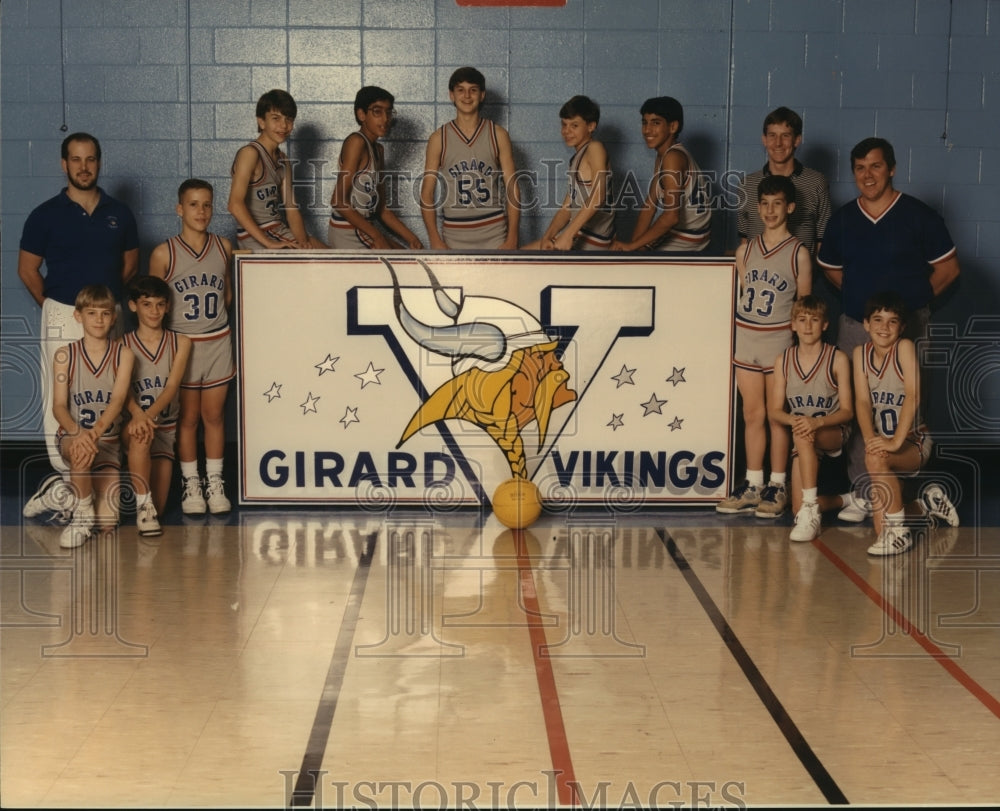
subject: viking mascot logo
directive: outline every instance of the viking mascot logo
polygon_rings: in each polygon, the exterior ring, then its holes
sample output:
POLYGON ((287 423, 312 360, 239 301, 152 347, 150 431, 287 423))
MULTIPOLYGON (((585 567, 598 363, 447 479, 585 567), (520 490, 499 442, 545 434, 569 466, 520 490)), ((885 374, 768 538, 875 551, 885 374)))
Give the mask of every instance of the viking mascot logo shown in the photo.
POLYGON ((439 283, 431 269, 418 259, 428 276, 436 305, 449 323, 444 326, 432 326, 415 317, 405 306, 398 278, 389 260, 382 259, 393 278, 395 315, 403 330, 422 348, 451 360, 452 377, 434 391, 413 415, 397 443, 397 449, 422 428, 447 419, 465 420, 482 428, 504 452, 513 477, 528 479, 522 432, 534 419, 538 432, 538 451, 542 450, 553 410, 576 399, 576 392, 568 388, 569 375, 556 353, 557 345, 533 315, 509 301, 493 297, 467 296, 456 302, 439 283))

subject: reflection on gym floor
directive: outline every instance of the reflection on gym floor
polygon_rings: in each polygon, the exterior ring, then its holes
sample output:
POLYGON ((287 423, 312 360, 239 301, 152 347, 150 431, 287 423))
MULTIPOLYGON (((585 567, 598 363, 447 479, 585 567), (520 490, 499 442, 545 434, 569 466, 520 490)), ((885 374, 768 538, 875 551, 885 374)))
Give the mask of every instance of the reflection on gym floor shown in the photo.
POLYGON ((996 529, 921 526, 913 552, 884 560, 867 556, 871 526, 830 525, 815 543, 789 543, 788 527, 683 510, 627 516, 549 515, 521 533, 461 511, 444 515, 241 510, 226 518, 179 519, 155 539, 139 538, 128 524, 73 551, 59 548, 59 526, 28 522, 2 528, 2 800, 5 807, 275 807, 279 805, 433 807, 708 805, 986 803, 1000 798, 996 753, 1000 748, 1000 537, 996 529))

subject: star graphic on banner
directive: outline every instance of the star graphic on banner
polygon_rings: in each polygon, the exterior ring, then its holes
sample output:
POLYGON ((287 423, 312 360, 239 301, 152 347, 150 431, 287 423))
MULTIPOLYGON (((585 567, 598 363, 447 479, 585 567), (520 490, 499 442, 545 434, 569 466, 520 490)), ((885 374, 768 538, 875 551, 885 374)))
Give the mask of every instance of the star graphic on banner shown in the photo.
POLYGON ((666 399, 662 400, 658 400, 654 392, 648 401, 641 404, 644 408, 644 412, 643 416, 647 416, 652 413, 662 414, 661 407, 668 402, 666 399))
POLYGON ((334 357, 328 354, 325 359, 325 360, 315 366, 319 371, 319 376, 322 376, 326 372, 335 372, 335 364, 341 359, 338 357, 334 357))
POLYGON ((268 398, 268 402, 281 398, 281 385, 276 382, 273 382, 269 390, 262 394, 268 398))
POLYGON ((671 432, 681 429, 681 425, 684 420, 676 416, 674 419, 669 425, 671 432))
POLYGON ((626 365, 623 364, 621 371, 616 375, 611 377, 611 379, 616 381, 616 389, 621 387, 623 385, 634 385, 632 377, 636 371, 636 368, 628 369, 626 365))
POLYGON ((379 379, 379 375, 385 371, 384 369, 376 369, 371 361, 370 361, 367 369, 362 373, 353 375, 361 381, 361 388, 363 389, 370 383, 381 385, 381 381, 379 379))
POLYGON ((316 404, 320 398, 319 396, 313 396, 310 390, 305 402, 299 405, 303 408, 303 414, 310 412, 317 413, 316 404))
POLYGON ((684 374, 686 367, 681 368, 673 367, 673 372, 670 377, 666 378, 666 382, 672 383, 675 387, 678 384, 686 381, 684 374))
POLYGON ((357 408, 347 407, 344 416, 338 421, 343 424, 346 430, 351 423, 361 422, 357 415, 357 408))
POLYGON ((623 414, 614 414, 613 412, 611 421, 606 425, 612 428, 614 432, 619 427, 623 427, 623 414))

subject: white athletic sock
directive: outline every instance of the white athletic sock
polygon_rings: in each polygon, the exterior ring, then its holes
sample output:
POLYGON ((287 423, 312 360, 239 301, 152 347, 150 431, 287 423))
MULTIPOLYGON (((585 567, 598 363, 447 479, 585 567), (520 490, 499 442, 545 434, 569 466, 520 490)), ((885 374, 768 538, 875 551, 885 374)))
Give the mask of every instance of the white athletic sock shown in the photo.
POLYGON ((223 471, 223 459, 212 459, 206 458, 206 477, 209 477, 213 475, 217 475, 221 476, 223 471))
POLYGON ((151 500, 151 494, 147 492, 148 493, 136 494, 136 506, 140 507, 142 506, 151 500))
POLYGON ((763 470, 747 470, 746 474, 746 478, 750 485, 760 488, 763 487, 764 483, 763 470))
POLYGON ((816 486, 811 488, 803 488, 802 493, 803 502, 808 503, 813 503, 817 502, 818 490, 816 486))
POLYGON ((786 472, 772 472, 770 476, 770 483, 779 486, 784 486, 786 482, 787 478, 786 472))
POLYGON ((198 472, 197 461, 191 461, 189 462, 181 461, 180 466, 181 476, 185 479, 195 477, 193 478, 198 478, 198 472))

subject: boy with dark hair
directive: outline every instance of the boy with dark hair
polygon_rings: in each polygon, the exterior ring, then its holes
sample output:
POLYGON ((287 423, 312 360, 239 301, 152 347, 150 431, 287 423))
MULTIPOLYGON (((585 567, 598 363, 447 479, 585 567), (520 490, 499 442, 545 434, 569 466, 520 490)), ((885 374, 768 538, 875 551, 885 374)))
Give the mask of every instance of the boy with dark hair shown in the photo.
POLYGON ((424 173, 421 184, 421 211, 431 248, 438 250, 457 249, 490 249, 513 250, 517 248, 520 211, 512 144, 508 132, 501 126, 481 116, 481 108, 486 96, 485 77, 474 67, 460 67, 449 78, 449 97, 456 108, 455 118, 432 133, 427 143, 424 173), (438 223, 438 210, 442 213, 440 230, 438 223))
POLYGON ((182 509, 185 514, 223 513, 232 509, 224 487, 223 468, 225 444, 225 404, 230 382, 236 375, 228 311, 232 298, 230 271, 232 249, 230 241, 207 231, 213 216, 213 187, 203 179, 191 178, 180 184, 176 210, 181 219, 182 232, 155 248, 150 259, 149 274, 163 279, 170 285, 173 299, 168 318, 169 329, 192 336, 192 352, 181 383, 177 448, 182 480, 182 509), (198 473, 198 427, 203 429, 206 477, 203 483, 198 473))
POLYGON ((52 409, 58 425, 56 439, 58 448, 70 471, 70 483, 77 498, 70 522, 60 535, 60 546, 67 548, 79 547, 88 540, 93 529, 111 529, 118 524, 118 483, 120 476, 120 435, 123 408, 127 399, 134 359, 131 350, 109 336, 116 319, 116 300, 111 290, 105 285, 86 285, 75 298, 74 318, 83 327, 83 337, 57 350, 54 361, 52 409))
POLYGON ((740 285, 740 295, 735 314, 735 341, 733 359, 737 387, 742 400, 747 476, 731 495, 715 505, 719 513, 753 512, 758 518, 777 518, 783 513, 787 503, 786 472, 789 449, 788 429, 773 419, 770 406, 778 401, 772 388, 775 359, 793 342, 790 328, 792 304, 797 297, 811 292, 811 263, 808 251, 787 229, 788 216, 795 208, 795 189, 789 178, 775 174, 764 179, 758 186, 758 209, 766 230, 748 243, 735 259, 740 285), (764 486, 764 463, 770 433, 770 471, 768 486, 764 486))
POLYGON ((795 300, 791 312, 791 329, 798 340, 776 359, 773 376, 773 394, 769 407, 769 416, 772 423, 789 427, 792 436, 791 491, 795 521, 789 537, 793 541, 811 541, 818 536, 821 524, 820 511, 841 507, 845 504, 843 496, 819 496, 818 491, 819 462, 822 456, 840 456, 850 432, 850 423, 854 415, 850 360, 842 351, 823 341, 823 334, 828 325, 827 305, 816 296, 808 295, 795 300))
POLYGON ((711 234, 711 200, 708 180, 685 147, 678 140, 684 124, 683 106, 673 97, 663 96, 645 100, 640 110, 642 118, 642 134, 647 146, 656 152, 652 180, 629 242, 614 241, 612 248, 624 251, 651 250, 667 252, 700 252, 708 247, 711 234))
POLYGON ((563 141, 575 151, 568 166, 568 185, 563 204, 550 223, 540 240, 530 244, 525 248, 537 250, 609 250, 615 235, 615 215, 613 206, 611 185, 612 173, 607 152, 602 143, 592 138, 600 118, 600 107, 587 96, 577 95, 565 103, 559 112, 563 141))
MULTIPOLYGON (((877 540, 867 549, 869 554, 877 556, 895 555, 907 551, 914 543, 909 531, 904 525, 904 503, 900 476, 918 472, 929 458, 931 447, 930 438, 920 418, 919 375, 915 346, 912 340, 902 337, 907 317, 907 308, 902 298, 892 291, 874 295, 866 303, 863 323, 870 340, 854 349, 853 358, 855 398, 859 429, 864 442, 866 469, 871 479, 871 501, 877 540)), ((921 511, 952 526, 958 526, 958 514, 940 485, 933 484, 924 489, 921 511)))
POLYGON ((742 243, 762 232, 764 227, 756 208, 756 188, 764 177, 771 175, 783 175, 791 178, 796 190, 796 208, 789 218, 789 231, 803 242, 811 254, 815 254, 822 239, 831 211, 828 182, 822 173, 804 166, 795 158, 795 152, 802 142, 803 122, 798 113, 783 105, 770 112, 764 119, 761 141, 769 158, 761 169, 747 175, 742 188, 742 204, 737 217, 738 234, 742 243))
POLYGON ((309 235, 295 199, 291 165, 281 147, 293 130, 298 107, 292 96, 285 91, 274 89, 260 96, 256 108, 258 138, 238 150, 231 169, 232 183, 227 208, 238 223, 237 238, 240 248, 255 251, 289 248, 326 248, 325 244, 309 235))
POLYGON ((394 114, 394 96, 385 89, 375 86, 364 86, 357 92, 354 104, 354 115, 361 128, 347 137, 342 145, 336 182, 331 199, 332 208, 328 233, 328 243, 333 248, 355 250, 413 248, 423 248, 421 240, 386 206, 384 147, 377 141, 387 135, 391 127, 394 114), (379 224, 404 241, 404 246, 384 234, 379 224))
POLYGON ((158 517, 164 510, 170 486, 175 455, 176 429, 180 411, 178 395, 191 352, 192 342, 188 336, 164 328, 163 322, 170 308, 171 289, 160 277, 140 276, 131 283, 128 290, 128 308, 136 315, 138 324, 135 330, 125 334, 123 341, 135 356, 132 378, 132 393, 127 406, 128 422, 122 434, 126 451, 129 471, 136 498, 137 528, 140 536, 154 536, 162 533, 158 517))

